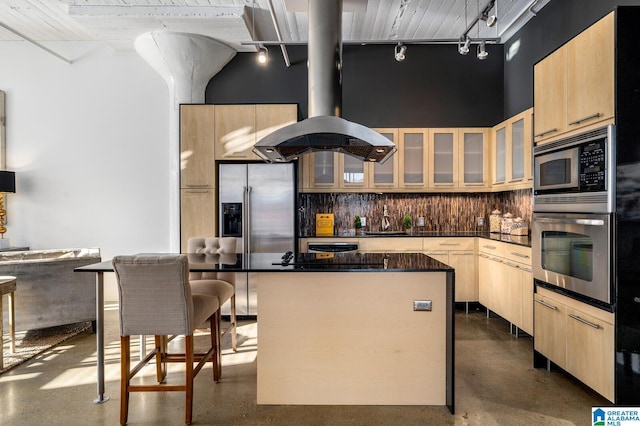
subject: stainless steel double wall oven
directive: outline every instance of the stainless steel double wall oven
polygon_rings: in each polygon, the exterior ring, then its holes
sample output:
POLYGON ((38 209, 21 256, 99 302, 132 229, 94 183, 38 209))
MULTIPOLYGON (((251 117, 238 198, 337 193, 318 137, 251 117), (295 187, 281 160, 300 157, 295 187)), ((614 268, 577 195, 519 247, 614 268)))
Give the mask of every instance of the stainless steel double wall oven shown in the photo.
POLYGON ((614 283, 613 268, 615 256, 614 250, 615 202, 615 172, 616 158, 615 127, 611 125, 602 128, 550 143, 534 147, 534 188, 532 238, 533 275, 537 285, 550 288, 589 303, 613 311, 614 283))

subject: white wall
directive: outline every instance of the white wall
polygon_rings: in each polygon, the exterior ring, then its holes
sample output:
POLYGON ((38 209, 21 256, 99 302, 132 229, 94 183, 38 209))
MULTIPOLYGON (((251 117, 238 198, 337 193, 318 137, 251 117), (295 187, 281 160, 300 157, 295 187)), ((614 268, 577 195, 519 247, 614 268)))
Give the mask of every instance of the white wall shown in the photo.
MULTIPOLYGON (((118 52, 99 44, 75 43, 47 44, 50 48, 74 61, 70 65, 26 42, 0 42, 0 90, 6 91, 7 139, 7 169, 16 171, 16 194, 7 195, 7 234, 12 246, 28 246, 32 249, 99 247, 105 261, 117 254, 169 251, 169 189, 176 177, 171 175, 170 155, 168 118, 170 108, 166 83, 134 51, 118 52)), ((118 300, 112 280, 107 279, 106 300, 118 300)))

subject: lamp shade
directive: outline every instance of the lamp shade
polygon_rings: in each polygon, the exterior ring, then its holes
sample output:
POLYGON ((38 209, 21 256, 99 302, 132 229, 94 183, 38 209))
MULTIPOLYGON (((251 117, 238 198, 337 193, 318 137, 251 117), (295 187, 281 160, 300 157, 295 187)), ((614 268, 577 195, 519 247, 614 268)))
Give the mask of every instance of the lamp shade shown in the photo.
POLYGON ((15 193, 15 172, 11 171, 0 171, 0 192, 6 192, 15 193))

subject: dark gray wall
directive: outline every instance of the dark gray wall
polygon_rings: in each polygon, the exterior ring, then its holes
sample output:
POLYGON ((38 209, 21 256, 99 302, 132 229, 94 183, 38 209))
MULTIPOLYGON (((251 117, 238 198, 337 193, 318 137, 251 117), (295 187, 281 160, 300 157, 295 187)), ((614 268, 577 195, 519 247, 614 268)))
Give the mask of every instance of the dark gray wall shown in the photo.
POLYGON ((640 1, 620 0, 616 1, 604 0, 551 0, 545 7, 505 44, 504 90, 505 98, 504 113, 507 118, 533 106, 533 65, 539 61, 611 11, 619 5, 640 5, 640 1))
MULTIPOLYGON (((502 120, 503 112, 503 46, 488 46, 489 58, 480 62, 472 52, 466 56, 458 55, 456 45, 409 45, 406 60, 401 63, 394 61, 394 45, 379 45, 361 46, 345 45, 343 49, 343 117, 370 127, 441 127, 492 126, 502 120)), ((270 60, 267 67, 257 65, 254 53, 240 53, 210 81, 206 91, 206 103, 299 103, 302 117, 307 118, 307 86, 306 47, 292 46, 287 48, 293 65, 287 68, 277 47, 269 47, 270 60)))

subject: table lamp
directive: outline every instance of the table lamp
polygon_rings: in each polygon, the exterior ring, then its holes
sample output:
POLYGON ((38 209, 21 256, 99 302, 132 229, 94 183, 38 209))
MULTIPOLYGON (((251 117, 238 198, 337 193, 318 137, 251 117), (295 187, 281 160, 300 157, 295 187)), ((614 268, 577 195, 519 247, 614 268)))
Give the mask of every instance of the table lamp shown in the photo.
POLYGON ((5 225, 5 221, 6 211, 4 207, 4 193, 15 193, 15 172, 11 171, 0 171, 0 233, 1 239, 4 239, 4 234, 6 231, 5 225))

